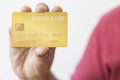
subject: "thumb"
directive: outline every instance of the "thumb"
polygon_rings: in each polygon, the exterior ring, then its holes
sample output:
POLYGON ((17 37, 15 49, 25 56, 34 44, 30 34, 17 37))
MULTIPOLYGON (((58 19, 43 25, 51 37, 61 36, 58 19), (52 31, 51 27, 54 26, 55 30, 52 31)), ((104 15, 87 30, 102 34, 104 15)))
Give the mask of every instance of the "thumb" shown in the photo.
POLYGON ((48 47, 37 47, 35 50, 35 54, 38 56, 44 56, 48 54, 46 53, 50 50, 49 49, 48 47))
POLYGON ((34 54, 35 54, 34 58, 36 62, 39 61, 37 62, 41 61, 40 62, 42 61, 43 63, 47 61, 47 62, 52 63, 53 59, 54 59, 54 55, 55 51, 56 48, 42 47, 37 47, 36 49, 35 47, 34 54))
POLYGON ((47 64, 49 68, 50 68, 50 67, 52 63, 54 58, 55 48, 43 47, 38 47, 33 51, 35 52, 35 56, 33 57, 33 61, 35 61, 34 64, 37 64, 39 67, 42 63, 42 65, 45 64, 46 65, 47 64))

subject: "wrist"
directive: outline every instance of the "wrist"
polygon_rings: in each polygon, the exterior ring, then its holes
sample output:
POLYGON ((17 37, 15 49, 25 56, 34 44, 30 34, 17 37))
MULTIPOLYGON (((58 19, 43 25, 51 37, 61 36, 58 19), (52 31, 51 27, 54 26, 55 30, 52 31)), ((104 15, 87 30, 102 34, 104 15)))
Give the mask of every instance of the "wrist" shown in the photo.
POLYGON ((57 80, 51 72, 50 73, 47 79, 46 80, 57 80), (49 78, 50 79, 48 79, 48 78, 49 78))
POLYGON ((19 80, 29 80, 26 78, 20 78, 19 76, 19 80))
POLYGON ((25 79, 21 78, 18 80, 56 80, 56 79, 51 72, 49 74, 45 76, 46 75, 42 76, 44 75, 41 76, 41 75, 37 78, 32 78, 26 79, 28 78, 25 79))

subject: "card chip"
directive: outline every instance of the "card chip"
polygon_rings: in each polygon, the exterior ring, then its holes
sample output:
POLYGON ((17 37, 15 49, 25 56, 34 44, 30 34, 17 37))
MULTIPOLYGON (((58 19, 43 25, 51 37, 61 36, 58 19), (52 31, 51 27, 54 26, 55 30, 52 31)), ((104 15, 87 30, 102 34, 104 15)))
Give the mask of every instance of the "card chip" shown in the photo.
POLYGON ((24 24, 22 23, 17 23, 16 25, 15 23, 16 31, 24 31, 24 24))

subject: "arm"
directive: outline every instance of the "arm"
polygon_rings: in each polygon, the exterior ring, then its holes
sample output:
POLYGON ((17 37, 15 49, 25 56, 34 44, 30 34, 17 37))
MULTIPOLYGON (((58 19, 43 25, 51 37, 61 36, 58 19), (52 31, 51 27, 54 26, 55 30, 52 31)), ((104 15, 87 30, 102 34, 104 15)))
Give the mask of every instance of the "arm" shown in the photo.
POLYGON ((87 47, 85 53, 78 66, 77 67, 77 68, 71 79, 74 80, 120 80, 120 68, 119 70, 120 64, 120 36, 119 38, 120 32, 120 7, 117 7, 104 16, 102 18, 97 26, 93 32, 87 47))
MULTIPOLYGON (((32 48, 33 47, 28 48, 30 47, 26 48, 24 47, 20 48, 10 47, 10 57, 13 69, 16 74, 20 80, 55 80, 55 77, 51 74, 50 69, 54 58, 55 48, 44 47, 40 46, 42 47, 32 48)), ((47 5, 43 3, 39 3, 41 4, 38 4, 36 8, 36 12, 45 12, 49 11, 49 9, 47 5)), ((54 12, 62 12, 62 8, 60 6, 56 6, 51 10, 54 12)), ((23 12, 30 12, 32 11, 30 7, 26 6, 25 6, 20 10, 23 12)))

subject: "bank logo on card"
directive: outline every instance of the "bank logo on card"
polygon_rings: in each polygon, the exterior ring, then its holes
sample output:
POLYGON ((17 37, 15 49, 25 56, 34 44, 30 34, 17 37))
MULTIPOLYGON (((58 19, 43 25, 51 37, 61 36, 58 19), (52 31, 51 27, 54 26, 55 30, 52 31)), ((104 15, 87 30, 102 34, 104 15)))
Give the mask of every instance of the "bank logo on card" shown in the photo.
POLYGON ((16 23, 15 25, 16 29, 15 27, 16 31, 24 31, 24 24, 22 23, 16 23))

